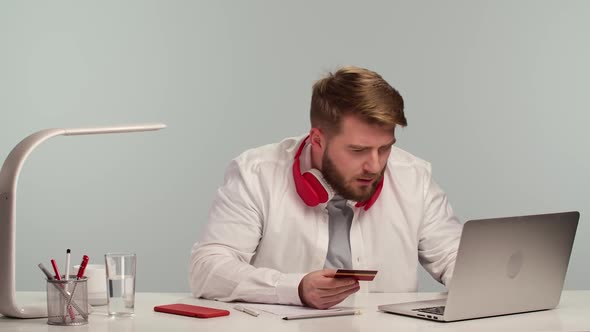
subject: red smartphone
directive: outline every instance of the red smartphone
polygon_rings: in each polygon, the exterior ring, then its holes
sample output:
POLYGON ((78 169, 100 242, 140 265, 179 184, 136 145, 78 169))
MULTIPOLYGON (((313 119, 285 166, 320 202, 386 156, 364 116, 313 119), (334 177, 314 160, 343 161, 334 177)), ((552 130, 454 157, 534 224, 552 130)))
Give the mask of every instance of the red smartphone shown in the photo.
POLYGON ((226 316, 231 313, 227 310, 206 307, 187 304, 169 304, 167 305, 160 305, 154 307, 154 311, 167 313, 187 316, 201 318, 210 318, 215 317, 226 316))

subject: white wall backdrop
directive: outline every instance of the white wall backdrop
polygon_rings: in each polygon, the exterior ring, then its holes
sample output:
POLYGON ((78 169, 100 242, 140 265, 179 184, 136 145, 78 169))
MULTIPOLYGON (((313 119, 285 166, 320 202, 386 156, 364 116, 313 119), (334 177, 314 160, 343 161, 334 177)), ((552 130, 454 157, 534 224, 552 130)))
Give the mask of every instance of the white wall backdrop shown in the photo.
MULTIPOLYGON (((129 250, 138 252, 138 291, 188 291, 187 266, 190 248, 204 224, 213 193, 220 184, 228 161, 245 149, 307 132, 311 85, 325 73, 347 64, 367 67, 382 74, 405 98, 409 126, 398 133, 398 145, 433 164, 435 177, 448 194, 460 219, 578 210, 582 213, 565 288, 589 290, 590 227, 588 223, 590 188, 589 162, 590 2, 586 1, 73 1, 9 1, 0 1, 0 163, 22 138, 43 128, 90 126, 162 121, 169 126, 164 131, 136 134, 55 138, 43 144, 27 160, 19 181, 17 212, 17 290, 43 290, 44 284, 36 265, 55 257, 62 266, 66 248, 72 248, 75 264, 84 253, 100 264, 106 251, 129 250)), ((441 287, 422 272, 421 290, 437 290, 441 287)))

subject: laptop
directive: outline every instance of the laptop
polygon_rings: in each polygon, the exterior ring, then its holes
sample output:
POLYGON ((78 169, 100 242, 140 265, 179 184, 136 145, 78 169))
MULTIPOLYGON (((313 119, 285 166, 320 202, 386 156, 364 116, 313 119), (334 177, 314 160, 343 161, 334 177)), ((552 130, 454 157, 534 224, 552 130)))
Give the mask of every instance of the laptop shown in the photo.
POLYGON ((542 310, 555 308, 559 303, 580 214, 574 211, 560 213, 477 220, 470 220, 464 224, 452 279, 446 299, 382 305, 377 308, 384 312, 446 322, 542 310))

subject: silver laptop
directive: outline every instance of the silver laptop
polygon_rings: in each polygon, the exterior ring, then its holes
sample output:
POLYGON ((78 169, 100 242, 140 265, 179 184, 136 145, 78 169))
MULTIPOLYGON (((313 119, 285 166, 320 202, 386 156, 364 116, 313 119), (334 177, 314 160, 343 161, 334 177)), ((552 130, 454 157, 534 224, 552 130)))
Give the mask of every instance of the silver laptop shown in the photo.
POLYGON ((525 312, 555 308, 559 302, 580 214, 576 212, 559 213, 490 219, 474 220, 466 222, 463 229, 453 276, 446 299, 427 301, 380 305, 379 310, 386 312, 445 322, 525 312))

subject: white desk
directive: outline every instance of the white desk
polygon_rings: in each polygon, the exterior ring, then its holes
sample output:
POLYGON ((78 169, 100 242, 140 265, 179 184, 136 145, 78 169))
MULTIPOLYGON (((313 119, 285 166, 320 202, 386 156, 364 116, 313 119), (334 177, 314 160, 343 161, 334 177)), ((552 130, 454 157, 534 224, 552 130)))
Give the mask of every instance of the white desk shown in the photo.
MULTIPOLYGON (((254 331, 336 331, 340 332, 351 331, 520 331, 590 331, 590 291, 564 291, 559 307, 553 310, 449 323, 434 322, 413 318, 388 314, 377 311, 377 306, 383 304, 441 297, 436 293, 386 293, 357 294, 347 300, 343 305, 361 307, 363 315, 320 318, 286 321, 272 314, 263 313, 257 318, 233 309, 233 304, 192 298, 188 293, 136 293, 135 317, 130 318, 109 318, 106 314, 106 306, 95 307, 95 311, 90 316, 88 325, 77 327, 59 327, 46 325, 46 319, 20 320, 0 317, 0 331, 55 331, 107 331, 111 332, 128 331, 211 331, 219 332, 254 331), (207 319, 200 319, 154 312, 153 306, 167 303, 187 303, 227 309, 231 312, 230 316, 207 319)), ((19 292, 17 297, 44 301, 44 292, 19 292)))

